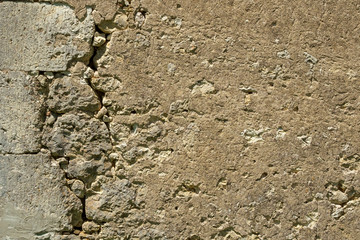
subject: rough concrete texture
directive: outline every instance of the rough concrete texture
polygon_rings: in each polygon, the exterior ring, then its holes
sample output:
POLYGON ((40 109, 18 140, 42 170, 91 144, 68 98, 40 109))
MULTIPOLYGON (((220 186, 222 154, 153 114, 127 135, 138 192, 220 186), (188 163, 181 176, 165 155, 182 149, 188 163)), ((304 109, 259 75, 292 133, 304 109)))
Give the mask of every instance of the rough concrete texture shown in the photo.
POLYGON ((316 239, 324 240, 359 239, 360 190, 359 103, 359 38, 360 4, 356 1, 244 1, 230 0, 222 1, 88 0, 54 0, 50 1, 0 1, 1 46, 0 51, 0 239, 112 240, 129 239, 316 239))

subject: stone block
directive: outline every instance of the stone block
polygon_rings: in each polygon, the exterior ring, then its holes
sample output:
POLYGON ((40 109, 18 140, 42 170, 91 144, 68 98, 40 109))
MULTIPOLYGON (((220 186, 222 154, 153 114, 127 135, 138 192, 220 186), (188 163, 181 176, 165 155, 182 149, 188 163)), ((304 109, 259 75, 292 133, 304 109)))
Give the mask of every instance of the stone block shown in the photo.
POLYGON ((51 235, 56 232, 65 231, 71 231, 74 226, 81 226, 82 222, 82 205, 80 200, 69 189, 65 184, 64 174, 56 163, 51 161, 51 158, 46 154, 41 154, 23 155, 0 155, 0 239, 37 239, 36 237, 51 235))
POLYGON ((91 13, 91 9, 87 9, 87 16, 81 21, 76 18, 74 10, 67 5, 63 4, 57 4, 22 2, 16 2, 6 1, 0 3, 0 44, 2 47, 0 49, 0 71, 5 69, 29 71, 37 70, 42 71, 65 71, 69 62, 74 59, 85 59, 90 58, 91 52, 91 45, 94 29, 94 24, 91 13))
POLYGON ((0 149, 0 153, 31 153, 40 151, 40 145, 42 118, 41 113, 43 101, 42 95, 38 93, 35 84, 36 78, 22 72, 8 72, 0 71, 0 149))

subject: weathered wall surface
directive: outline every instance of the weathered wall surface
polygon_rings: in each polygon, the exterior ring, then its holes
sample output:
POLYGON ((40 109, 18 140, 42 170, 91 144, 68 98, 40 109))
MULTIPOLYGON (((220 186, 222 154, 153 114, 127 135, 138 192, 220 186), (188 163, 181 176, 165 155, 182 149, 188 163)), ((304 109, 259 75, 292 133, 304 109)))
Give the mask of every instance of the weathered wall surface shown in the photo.
POLYGON ((0 239, 112 240, 129 239, 357 239, 360 234, 360 156, 359 69, 360 65, 359 40, 360 4, 356 1, 195 1, 115 0, 55 1, 0 1, 0 239))

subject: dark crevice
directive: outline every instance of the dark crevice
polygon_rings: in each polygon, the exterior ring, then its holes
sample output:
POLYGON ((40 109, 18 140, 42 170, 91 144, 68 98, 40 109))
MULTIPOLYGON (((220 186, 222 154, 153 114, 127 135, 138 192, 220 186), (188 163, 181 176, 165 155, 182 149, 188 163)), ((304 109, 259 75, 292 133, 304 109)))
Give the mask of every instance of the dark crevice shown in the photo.
POLYGON ((259 181, 268 176, 268 173, 267 172, 263 172, 260 177, 255 180, 255 181, 259 181))
POLYGON ((88 66, 95 71, 97 71, 97 67, 96 67, 94 62, 95 62, 94 58, 95 58, 97 50, 97 47, 94 47, 94 53, 90 58, 88 66))
POLYGON ((80 199, 82 203, 83 208, 82 211, 82 218, 83 222, 89 221, 88 220, 86 216, 85 205, 86 198, 84 197, 82 198, 80 198, 80 199))
MULTIPOLYGON (((108 39, 110 34, 103 32, 96 24, 93 38, 94 36, 95 38, 95 33, 97 32, 105 35, 106 42, 102 45, 98 47, 93 46, 93 53, 91 57, 90 58, 88 66, 89 67, 93 70, 96 71, 98 70, 96 66, 95 67, 95 63, 94 59, 97 54, 97 52, 99 49, 100 48, 107 44, 109 41, 108 39)), ((93 40, 94 42, 94 39, 93 40)))
POLYGON ((36 155, 42 152, 40 151, 29 152, 25 151, 27 152, 19 153, 4 152, 0 152, 0 155, 20 155, 18 156, 25 155, 36 155))

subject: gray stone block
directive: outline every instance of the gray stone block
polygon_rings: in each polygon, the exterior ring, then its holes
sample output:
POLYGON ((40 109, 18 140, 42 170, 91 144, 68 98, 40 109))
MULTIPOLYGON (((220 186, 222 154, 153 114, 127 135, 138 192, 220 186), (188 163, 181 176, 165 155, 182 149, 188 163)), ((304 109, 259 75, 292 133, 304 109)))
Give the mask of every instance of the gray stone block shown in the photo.
POLYGON ((73 226, 81 226, 82 222, 81 216, 82 212, 82 205, 80 200, 65 185, 64 175, 57 163, 51 161, 51 158, 45 154, 25 155, 0 155, 0 239, 12 240, 25 239, 37 239, 43 236, 51 235, 57 232, 66 231, 71 231, 73 226))
POLYGON ((41 125, 42 125, 41 116, 41 110, 43 102, 43 97, 37 91, 35 85, 35 78, 22 72, 11 72, 0 71, 0 153, 32 153, 40 151, 41 125))
POLYGON ((73 9, 66 5, 59 4, 53 5, 46 3, 14 2, 5 1, 0 3, 0 69, 18 70, 29 71, 35 70, 44 71, 65 71, 69 62, 73 59, 86 59, 90 57, 91 53, 91 43, 94 31, 94 24, 91 13, 91 9, 87 9, 87 16, 81 21, 77 19, 73 9))

